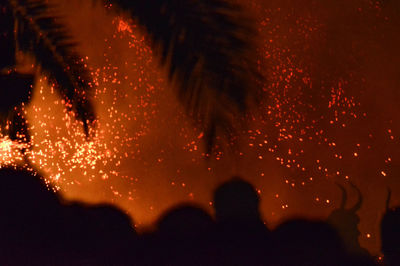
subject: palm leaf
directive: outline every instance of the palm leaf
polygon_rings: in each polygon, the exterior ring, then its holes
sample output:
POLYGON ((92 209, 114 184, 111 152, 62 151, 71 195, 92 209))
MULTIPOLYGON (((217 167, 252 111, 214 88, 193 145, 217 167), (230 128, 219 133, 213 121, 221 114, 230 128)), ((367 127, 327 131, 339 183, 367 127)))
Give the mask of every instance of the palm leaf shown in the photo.
POLYGON ((84 125, 85 133, 88 134, 88 123, 93 122, 94 118, 94 113, 88 93, 90 92, 90 77, 80 57, 75 51, 75 45, 72 41, 66 27, 61 22, 60 18, 53 15, 54 11, 45 0, 8 0, 9 5, 13 11, 18 26, 17 43, 19 49, 24 52, 32 54, 35 58, 38 65, 40 65, 42 72, 48 76, 50 82, 67 102, 69 107, 74 111, 78 119, 82 121, 84 125))
POLYGON ((14 27, 14 21, 13 14, 9 7, 7 6, 7 2, 4 0, 0 0, 0 48, 1 46, 0 53, 0 72, 4 68, 9 68, 14 66, 16 62, 15 61, 15 50, 14 27))
POLYGON ((255 54, 256 50, 253 41, 256 34, 251 20, 245 17, 241 7, 223 0, 116 0, 112 1, 123 10, 128 10, 133 18, 141 25, 151 38, 153 46, 160 56, 162 65, 167 66, 170 80, 176 85, 180 99, 185 105, 189 113, 193 115, 196 121, 200 121, 206 136, 206 142, 209 150, 214 143, 217 131, 221 129, 230 134, 236 115, 245 112, 248 107, 248 101, 257 98, 252 96, 257 96, 257 81, 262 77, 258 74, 255 54))

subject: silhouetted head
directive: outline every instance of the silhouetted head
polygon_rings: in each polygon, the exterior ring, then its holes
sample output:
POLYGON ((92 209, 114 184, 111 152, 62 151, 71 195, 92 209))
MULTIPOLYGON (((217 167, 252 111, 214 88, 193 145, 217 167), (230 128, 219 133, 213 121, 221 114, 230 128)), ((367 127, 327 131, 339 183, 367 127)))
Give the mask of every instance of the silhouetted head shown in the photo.
POLYGON ((250 220, 259 219, 259 198, 257 193, 252 185, 239 177, 235 177, 218 187, 214 194, 214 205, 216 217, 217 221, 234 220, 250 220))
POLYGON ((121 236, 130 237, 135 233, 131 218, 121 210, 115 206, 107 204, 102 204, 93 206, 87 209, 87 213, 93 220, 95 224, 93 226, 106 233, 111 237, 121 236))
POLYGON ((183 205, 174 208, 166 212, 160 219, 158 223, 158 227, 159 233, 164 235, 179 236, 194 236, 205 232, 210 229, 213 224, 212 219, 208 213, 202 209, 194 206, 187 205, 183 205))
POLYGON ((8 219, 19 217, 30 217, 35 219, 40 217, 40 215, 50 215, 50 211, 58 207, 58 196, 53 192, 48 189, 42 177, 37 174, 24 170, 18 170, 10 168, 0 169, 0 215, 7 215, 8 219))
POLYGON ((83 264, 90 265, 126 265, 124 264, 134 265, 127 261, 131 257, 137 257, 137 235, 133 227, 132 222, 129 216, 115 206, 107 204, 102 204, 94 205, 77 202, 73 202, 66 206, 62 206, 63 210, 63 230, 58 233, 61 244, 60 249, 62 250, 59 254, 64 256, 63 260, 66 261, 65 265, 79 265, 83 264))
POLYGON ((278 260, 278 265, 341 265, 344 251, 341 239, 336 230, 327 223, 320 221, 316 221, 301 219, 293 219, 285 222, 278 226, 273 233, 276 252, 273 258, 278 260))
POLYGON ((38 261, 46 260, 53 251, 54 243, 57 242, 58 234, 61 231, 59 222, 62 218, 59 201, 57 195, 51 191, 49 191, 40 176, 25 170, 18 170, 10 168, 0 169, 0 239, 0 259, 4 265, 23 265, 31 264, 40 265, 45 265, 45 263, 38 263, 38 261), (8 260, 13 263, 7 264, 8 260))
POLYGON ((198 262, 206 258, 209 245, 211 229, 213 228, 213 221, 211 217, 207 212, 197 206, 185 205, 176 206, 169 210, 161 216, 157 223, 157 230, 153 236, 153 240, 147 249, 150 253, 151 259, 150 265, 192 265, 195 261, 199 265, 207 265, 198 262))
POLYGON ((351 184, 357 191, 358 197, 356 204, 348 209, 345 208, 347 200, 347 195, 346 191, 343 186, 337 184, 342 192, 342 201, 340 207, 331 213, 328 218, 328 222, 337 229, 340 235, 344 241, 346 245, 350 251, 359 251, 360 247, 358 242, 358 238, 361 232, 358 229, 358 225, 360 221, 359 216, 355 213, 361 208, 362 202, 362 196, 360 191, 355 185, 351 184))
POLYGON ((381 231, 382 251, 385 257, 385 265, 400 265, 400 207, 390 208, 390 200, 391 192, 389 189, 386 204, 386 212, 383 217, 381 224, 381 231))

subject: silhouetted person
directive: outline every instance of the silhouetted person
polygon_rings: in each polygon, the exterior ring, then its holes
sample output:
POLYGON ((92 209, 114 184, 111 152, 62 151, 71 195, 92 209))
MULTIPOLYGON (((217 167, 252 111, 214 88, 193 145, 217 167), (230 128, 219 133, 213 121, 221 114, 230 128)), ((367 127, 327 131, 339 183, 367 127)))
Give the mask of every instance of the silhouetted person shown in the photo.
POLYGON ((386 207, 386 212, 383 217, 381 224, 381 231, 382 251, 384 255, 384 259, 385 265, 400 265, 400 207, 389 208, 390 200, 390 196, 391 192, 389 190, 388 197, 386 207))
POLYGON ((385 265, 400 265, 400 207, 396 207, 398 208, 391 209, 386 212, 382 220, 381 227, 382 250, 384 257, 385 265))
POLYGON ((261 222, 259 212, 259 196, 252 185, 238 177, 234 177, 229 181, 223 184, 215 191, 214 198, 214 204, 216 220, 219 222, 237 222, 248 223, 261 222))
POLYGON ((50 265, 52 261, 52 253, 57 245, 58 238, 58 234, 61 230, 60 222, 62 215, 57 195, 53 192, 48 190, 44 182, 41 177, 25 170, 17 170, 9 168, 0 169, 0 264, 7 265, 50 265))
POLYGON ((215 191, 214 198, 215 217, 216 217, 215 241, 214 245, 215 251, 216 264, 225 265, 259 265, 267 263, 270 258, 270 234, 260 217, 259 208, 259 197, 253 186, 239 177, 235 177, 223 184, 215 191))
POLYGON ((338 185, 342 192, 342 201, 340 207, 332 212, 328 217, 327 222, 331 225, 337 230, 339 234, 342 239, 346 249, 350 256, 353 256, 354 264, 361 265, 370 265, 372 262, 372 258, 367 250, 361 247, 359 243, 358 238, 360 234, 358 227, 360 220, 359 216, 356 213, 361 207, 363 199, 360 190, 354 185, 350 183, 356 190, 358 195, 358 199, 356 203, 352 208, 346 209, 345 207, 347 200, 347 195, 346 191, 344 187, 338 184, 338 185))
POLYGON ((350 265, 341 239, 336 230, 325 222, 299 219, 295 219, 283 223, 276 228, 273 233, 275 246, 271 265, 350 265))
POLYGON ((194 206, 186 205, 181 205, 183 206, 178 206, 170 210, 161 217, 158 222, 158 229, 159 233, 167 237, 186 238, 195 238, 207 232, 213 226, 213 221, 211 217, 207 212, 200 208, 194 206))
POLYGON ((150 240, 146 244, 148 248, 148 257, 150 264, 159 265, 163 264, 172 265, 204 265, 204 259, 208 257, 210 237, 210 233, 213 225, 213 221, 210 215, 205 211, 199 207, 188 205, 180 205, 168 211, 160 217, 157 223, 157 229, 150 240))
POLYGON ((60 235, 64 244, 64 254, 69 254, 67 265, 128 265, 138 263, 138 256, 137 252, 138 238, 129 216, 125 214, 114 206, 104 204, 100 205, 87 205, 80 203, 76 203, 64 207, 64 224, 65 228, 63 234, 60 235))
POLYGON ((106 205, 90 206, 76 203, 70 206, 66 206, 60 203, 59 195, 48 189, 41 176, 21 169, 4 168, 0 170, 0 265, 138 265, 139 262, 135 253, 137 249, 137 238, 129 217, 115 207, 106 205))
POLYGON ((360 221, 359 216, 355 213, 361 208, 362 202, 362 196, 358 188, 352 185, 357 191, 358 195, 358 199, 355 205, 349 209, 346 209, 345 207, 347 200, 347 195, 346 191, 342 185, 338 185, 342 192, 342 201, 340 207, 331 213, 328 218, 328 223, 332 225, 337 230, 339 234, 342 238, 348 251, 359 255, 363 255, 367 256, 369 255, 368 251, 361 247, 359 244, 358 238, 361 232, 358 229, 358 225, 360 221))

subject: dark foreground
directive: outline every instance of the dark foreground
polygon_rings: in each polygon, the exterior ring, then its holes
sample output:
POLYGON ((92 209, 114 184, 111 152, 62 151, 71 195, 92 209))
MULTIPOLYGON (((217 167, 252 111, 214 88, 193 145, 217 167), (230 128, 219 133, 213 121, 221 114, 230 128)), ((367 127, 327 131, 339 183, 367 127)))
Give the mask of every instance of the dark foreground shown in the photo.
MULTIPOLYGON (((300 219, 287 221, 272 232, 266 227, 259 216, 258 207, 259 198, 252 186, 239 178, 235 178, 219 187, 214 196, 215 218, 202 209, 188 205, 179 206, 164 214, 159 220, 155 231, 140 235, 136 233, 129 217, 115 207, 107 205, 88 206, 80 203, 62 204, 62 199, 56 194, 48 190, 40 177, 22 170, 2 169, 0 173, 0 265, 7 265, 376 265, 377 261, 358 245, 357 219, 350 214, 340 214, 341 219, 331 219, 333 222, 300 219)), ((389 210, 382 221, 383 252, 385 255, 385 265, 400 265, 399 258, 400 226, 399 209, 389 210)))

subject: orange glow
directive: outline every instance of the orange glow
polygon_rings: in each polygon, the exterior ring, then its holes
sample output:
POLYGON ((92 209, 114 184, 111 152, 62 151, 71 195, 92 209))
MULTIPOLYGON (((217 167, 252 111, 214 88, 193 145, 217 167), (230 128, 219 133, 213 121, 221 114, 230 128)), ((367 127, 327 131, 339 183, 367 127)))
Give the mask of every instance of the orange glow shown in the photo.
MULTIPOLYGON (((346 183, 350 180, 359 186, 365 197, 366 207, 360 210, 362 232, 373 232, 374 237, 364 244, 376 252, 379 247, 375 226, 372 222, 382 207, 387 185, 399 187, 393 180, 399 174, 393 165, 398 165, 400 148, 397 136, 400 129, 398 102, 392 95, 397 79, 389 76, 383 85, 379 67, 390 69, 394 68, 381 49, 369 51, 381 43, 358 47, 360 41, 352 39, 331 44, 327 36, 332 29, 348 38, 344 25, 330 20, 340 14, 353 14, 351 9, 336 13, 316 4, 316 9, 299 7, 294 0, 287 7, 277 8, 267 1, 251 1, 260 34, 259 67, 267 77, 262 90, 266 92, 260 99, 260 106, 252 106, 247 130, 239 133, 241 144, 237 151, 228 147, 209 158, 205 153, 203 142, 204 135, 184 112, 156 59, 146 39, 136 26, 115 15, 106 15, 101 7, 93 8, 87 2, 62 0, 74 34, 81 45, 80 49, 85 56, 83 60, 91 74, 94 86, 93 97, 98 117, 92 138, 87 141, 82 130, 82 126, 66 108, 67 103, 61 101, 44 77, 36 83, 31 106, 24 109, 28 119, 33 141, 28 145, 14 142, 0 135, 0 165, 28 165, 27 160, 45 174, 48 182, 70 199, 92 202, 113 202, 128 211, 139 225, 153 222, 161 212, 178 203, 190 200, 212 209, 212 193, 216 186, 234 174, 242 175, 259 188, 262 212, 269 225, 274 226, 284 218, 296 215, 325 218, 339 201, 340 194, 333 182, 346 183), (364 67, 364 72, 359 73, 360 57, 381 65, 364 67), (103 28, 85 22, 88 17, 97 19, 103 28), (22 148, 26 150, 26 158, 21 153, 22 148)), ((367 1, 359 1, 370 12, 367 19, 378 26, 375 30, 365 28, 354 30, 360 39, 369 41, 391 22, 383 21, 375 7, 369 9, 367 1)), ((349 24, 351 30, 358 25, 349 24)))

